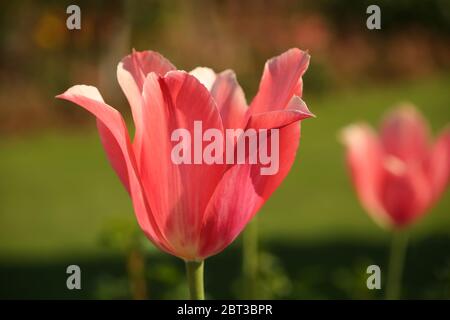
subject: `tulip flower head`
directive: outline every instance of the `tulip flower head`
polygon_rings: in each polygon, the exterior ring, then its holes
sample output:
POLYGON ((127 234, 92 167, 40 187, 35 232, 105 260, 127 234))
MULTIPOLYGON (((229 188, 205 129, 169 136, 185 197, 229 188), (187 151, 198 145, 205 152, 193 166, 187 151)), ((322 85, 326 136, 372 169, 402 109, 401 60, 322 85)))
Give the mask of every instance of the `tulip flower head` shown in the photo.
POLYGON ((135 127, 135 135, 132 142, 123 118, 117 110, 105 103, 98 90, 93 86, 76 85, 57 97, 73 102, 86 109, 96 117, 99 134, 110 163, 130 195, 139 225, 149 239, 159 248, 186 261, 200 261, 221 251, 231 243, 285 178, 294 162, 300 138, 300 121, 313 116, 302 100, 302 77, 309 65, 309 55, 298 49, 292 49, 266 62, 258 93, 249 106, 233 72, 229 69, 218 74, 208 68, 197 68, 188 73, 176 69, 169 61, 159 54, 151 51, 134 52, 122 59, 117 68, 118 81, 130 105, 135 127), (249 153, 239 156, 239 141, 249 140, 256 135, 261 138, 249 153), (275 167, 264 174, 268 164, 257 160, 266 159, 269 151, 278 150, 275 167))
POLYGON ((400 229, 409 225, 425 214, 444 192, 450 177, 450 129, 446 129, 439 135, 434 143, 430 143, 430 133, 426 122, 416 108, 411 105, 402 105, 387 115, 382 123, 379 136, 367 124, 353 124, 344 129, 342 133, 342 138, 347 150, 347 161, 359 199, 363 206, 376 222, 387 228, 400 229))

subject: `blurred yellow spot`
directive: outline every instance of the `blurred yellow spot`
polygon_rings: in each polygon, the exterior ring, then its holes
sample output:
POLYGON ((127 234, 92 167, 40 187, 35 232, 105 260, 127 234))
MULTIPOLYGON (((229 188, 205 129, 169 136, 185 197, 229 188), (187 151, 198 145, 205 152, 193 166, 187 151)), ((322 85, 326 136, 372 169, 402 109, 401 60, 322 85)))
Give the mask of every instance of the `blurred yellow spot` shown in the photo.
POLYGON ((49 13, 47 12, 42 15, 37 23, 34 34, 34 40, 37 46, 44 49, 53 49, 61 47, 66 41, 67 33, 65 22, 65 15, 60 16, 53 13, 49 13))

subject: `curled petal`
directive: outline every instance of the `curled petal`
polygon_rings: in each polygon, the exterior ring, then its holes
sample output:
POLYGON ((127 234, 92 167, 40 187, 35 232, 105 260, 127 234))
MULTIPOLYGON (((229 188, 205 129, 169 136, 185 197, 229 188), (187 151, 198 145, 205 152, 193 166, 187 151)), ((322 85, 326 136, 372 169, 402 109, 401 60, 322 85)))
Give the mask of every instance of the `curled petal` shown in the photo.
POLYGON ((251 115, 248 125, 250 128, 263 129, 279 128, 290 124, 294 122, 306 119, 311 117, 315 117, 315 115, 311 113, 302 99, 295 95, 291 100, 287 108, 283 110, 277 110, 260 113, 258 113, 251 115))
POLYGON ((151 214, 151 210, 143 193, 140 179, 137 174, 136 164, 127 129, 122 117, 118 111, 106 104, 98 91, 95 87, 82 85, 78 85, 70 88, 62 94, 57 96, 57 98, 68 100, 79 105, 94 115, 97 119, 97 123, 102 143, 111 164, 132 198, 135 211, 139 225, 153 243, 163 250, 170 252, 170 248, 164 239, 151 214))
POLYGON ((307 53, 296 48, 293 48, 278 56, 271 59, 266 63, 258 92, 251 104, 250 109, 250 113, 259 113, 276 110, 285 109, 293 96, 296 95, 302 97, 302 76, 308 68, 310 57, 307 53))

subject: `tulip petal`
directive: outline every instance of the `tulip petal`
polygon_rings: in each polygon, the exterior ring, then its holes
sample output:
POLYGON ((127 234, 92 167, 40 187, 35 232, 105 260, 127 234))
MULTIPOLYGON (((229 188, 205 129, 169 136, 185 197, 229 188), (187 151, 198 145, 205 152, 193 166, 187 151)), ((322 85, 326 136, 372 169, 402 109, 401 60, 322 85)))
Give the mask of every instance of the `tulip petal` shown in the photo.
POLYGON ((208 205, 204 219, 201 237, 200 256, 205 258, 221 251, 235 239, 287 175, 295 159, 300 137, 300 125, 296 122, 279 129, 279 171, 273 175, 261 175, 261 164, 251 164, 247 161, 243 164, 235 164, 227 170, 216 189, 208 205))
POLYGON ((403 160, 408 164, 412 162, 421 162, 425 160, 429 152, 428 140, 429 138, 429 130, 424 119, 412 105, 405 105, 397 108, 386 116, 382 124, 381 131, 381 139, 385 152, 391 155, 399 158, 403 160))
POLYGON ((377 223, 383 226, 388 226, 390 223, 390 219, 381 202, 379 194, 381 184, 383 177, 383 154, 381 145, 375 133, 367 124, 355 124, 344 128, 341 133, 341 139, 347 149, 347 161, 356 191, 363 206, 377 223))
POLYGON ((155 73, 162 76, 168 72, 176 69, 174 65, 168 60, 160 54, 156 52, 148 50, 146 51, 141 51, 141 52, 133 50, 131 54, 122 59, 119 65, 123 71, 129 73, 132 77, 140 93, 142 93, 142 91, 146 76, 151 72, 155 73))
POLYGON ((197 67, 188 73, 192 75, 193 76, 210 91, 216 79, 216 74, 212 69, 205 67, 197 67))
POLYGON ((248 126, 252 128, 259 129, 264 129, 279 128, 290 124, 294 122, 306 119, 311 117, 315 117, 315 115, 311 113, 302 99, 295 95, 291 100, 286 109, 282 110, 277 110, 254 114, 250 116, 250 118, 248 126))
POLYGON ((218 74, 211 89, 211 94, 215 101, 222 119, 223 125, 225 129, 231 128, 232 129, 241 129, 245 127, 246 118, 245 117, 247 110, 247 105, 244 93, 237 80, 234 72, 229 69, 218 74))
POLYGON ((144 128, 144 124, 142 121, 142 91, 145 78, 150 72, 154 72, 162 76, 166 74, 168 71, 175 70, 175 67, 165 58, 157 52, 147 51, 138 52, 133 50, 132 54, 124 57, 117 67, 117 79, 130 105, 136 129, 133 144, 137 159, 139 158, 142 145, 142 139, 144 128))
POLYGON ((427 168, 427 172, 429 172, 430 176, 431 183, 434 195, 434 200, 437 200, 444 191, 450 180, 450 128, 446 128, 438 137, 437 140, 432 148, 429 164, 427 168))
POLYGON ((127 129, 122 117, 119 112, 104 102, 97 88, 90 86, 78 85, 70 88, 62 94, 57 96, 57 98, 68 100, 84 108, 93 114, 97 119, 97 124, 101 140, 109 160, 112 166, 125 186, 131 197, 139 225, 153 243, 161 249, 169 252, 170 250, 166 243, 161 236, 159 229, 152 218, 151 211, 144 196, 140 182, 136 172, 136 165, 132 148, 127 129))
MULTIPOLYGON (((151 205, 156 215, 160 225, 164 226, 164 232, 174 248, 174 254, 188 260, 196 258, 198 241, 203 214, 210 198, 223 173, 224 165, 220 164, 199 164, 174 163, 171 154, 174 146, 180 142, 171 142, 171 136, 176 129, 185 128, 193 141, 195 138, 194 121, 201 121, 202 125, 201 135, 210 128, 217 129, 223 137, 223 129, 221 119, 214 102, 206 88, 194 77, 182 71, 170 71, 163 79, 155 74, 148 75, 144 85, 144 116, 146 123, 151 130, 145 135, 143 143, 144 147, 141 157, 141 176, 151 205)), ((187 143, 192 151, 191 159, 195 160, 195 142, 187 143)), ((208 143, 200 141, 202 150, 208 143)))
POLYGON ((251 103, 250 110, 251 113, 260 113, 274 110, 285 109, 293 96, 296 95, 302 97, 302 76, 308 68, 310 57, 307 53, 296 48, 293 48, 278 56, 267 61, 257 94, 251 103))
MULTIPOLYGON (((385 164, 389 161, 389 157, 385 163, 383 177, 380 188, 380 198, 384 208, 388 214, 392 227, 397 228, 404 227, 424 213, 432 197, 432 191, 429 187, 429 181, 420 165, 407 167, 406 163, 402 164, 403 169, 395 168, 399 165, 390 166, 385 164)), ((395 162, 399 161, 403 161, 397 158, 395 162)))
POLYGON ((236 238, 265 202, 278 187, 287 175, 295 160, 300 138, 300 125, 296 122, 314 116, 308 109, 306 105, 298 96, 293 96, 285 110, 277 110, 252 114, 245 129, 279 129, 279 168, 277 173, 273 175, 261 175, 261 164, 250 164, 247 158, 245 164, 233 164, 226 172, 216 189, 210 201, 204 219, 201 240, 201 256, 205 258, 222 250, 236 238), (218 242, 217 234, 221 235, 218 242))

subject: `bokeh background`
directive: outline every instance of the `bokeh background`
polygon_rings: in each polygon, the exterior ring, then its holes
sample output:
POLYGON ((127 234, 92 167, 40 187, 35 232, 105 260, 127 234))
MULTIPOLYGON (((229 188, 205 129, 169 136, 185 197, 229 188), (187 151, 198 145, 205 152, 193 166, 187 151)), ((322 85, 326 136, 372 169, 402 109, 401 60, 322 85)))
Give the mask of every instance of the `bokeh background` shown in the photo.
MULTIPOLYGON (((158 50, 181 69, 189 70, 200 64, 217 70, 234 69, 249 101, 255 94, 265 61, 291 47, 308 49, 313 59, 304 80, 304 99, 318 118, 304 121, 298 158, 290 174, 257 216, 259 244, 258 298, 311 298, 374 299, 383 297, 383 290, 368 291, 366 287, 366 267, 372 263, 381 266, 383 284, 386 273, 390 234, 374 224, 358 203, 347 174, 342 147, 337 140, 339 129, 351 122, 363 120, 375 125, 389 108, 403 101, 414 102, 428 119, 435 135, 450 120, 450 2, 446 0, 358 1, 321 0, 315 1, 235 1, 231 0, 209 1, 78 1, 1 1, 0 11, 0 298, 187 298, 183 261, 155 250, 138 230, 128 195, 107 163, 97 135, 93 118, 83 110, 53 98, 71 85, 83 83, 97 86, 107 101, 118 109, 130 120, 130 111, 115 78, 116 64, 133 48, 158 50), (82 271, 82 290, 69 291, 66 287, 66 266, 78 264, 82 271), (375 3, 381 7, 382 29, 371 31, 366 28, 366 7, 375 3), (74 3, 81 7, 81 30, 66 29, 66 7, 74 3)), ((403 285, 403 298, 450 298, 450 195, 448 190, 436 206, 411 228, 403 285)), ((242 298, 242 239, 238 238, 230 248, 206 261, 206 290, 208 298, 242 298)))

